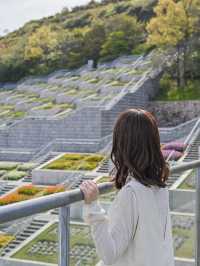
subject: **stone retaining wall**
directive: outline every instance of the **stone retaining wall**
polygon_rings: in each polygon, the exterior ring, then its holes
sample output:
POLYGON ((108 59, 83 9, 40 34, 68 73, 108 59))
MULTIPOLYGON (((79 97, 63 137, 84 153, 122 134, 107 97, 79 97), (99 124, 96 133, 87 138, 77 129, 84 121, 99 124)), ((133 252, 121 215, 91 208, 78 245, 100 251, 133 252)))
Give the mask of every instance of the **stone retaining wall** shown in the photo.
POLYGON ((183 123, 192 119, 200 116, 200 101, 179 101, 169 102, 157 101, 153 101, 148 104, 147 109, 150 111, 157 117, 158 121, 160 127, 165 126, 175 126, 179 124, 183 123))

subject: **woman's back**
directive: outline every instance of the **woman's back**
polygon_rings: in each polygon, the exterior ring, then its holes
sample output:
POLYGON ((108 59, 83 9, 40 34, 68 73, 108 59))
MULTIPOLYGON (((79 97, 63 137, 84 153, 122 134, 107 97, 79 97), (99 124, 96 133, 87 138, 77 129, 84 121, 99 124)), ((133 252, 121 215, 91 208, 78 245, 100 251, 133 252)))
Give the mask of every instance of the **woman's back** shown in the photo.
MULTIPOLYGON (((174 266, 173 251, 173 244, 171 232, 171 221, 169 211, 168 190, 165 188, 152 187, 150 188, 143 185, 137 181, 133 177, 125 186, 122 190, 128 187, 132 190, 135 195, 137 208, 136 212, 138 216, 137 224, 135 229, 134 236, 131 240, 131 242, 127 250, 115 265, 118 266, 126 265, 141 266, 174 266), (125 264, 126 258, 127 262, 125 264)), ((112 211, 112 207, 109 214, 109 215, 113 216, 112 211)))
POLYGON ((119 191, 116 198, 112 204, 107 217, 101 206, 94 202, 98 196, 98 189, 96 183, 92 181, 86 181, 81 186, 87 205, 85 214, 86 220, 92 225, 92 232, 96 247, 97 252, 101 261, 100 265, 127 266, 174 266, 173 249, 169 208, 168 192, 166 182, 169 175, 169 166, 162 154, 158 127, 155 117, 147 111, 139 109, 131 109, 122 113, 118 118, 114 127, 111 157, 114 167, 111 175, 113 179, 115 186, 119 191))
POLYGON ((108 217, 98 204, 94 204, 89 206, 85 206, 84 214, 86 221, 90 223, 92 227, 92 233, 99 256, 103 260, 97 265, 100 266, 110 265, 115 266, 174 266, 173 247, 171 232, 171 226, 168 202, 168 191, 166 188, 148 187, 144 186, 133 178, 131 178, 123 188, 119 192, 111 206, 108 213, 108 217))

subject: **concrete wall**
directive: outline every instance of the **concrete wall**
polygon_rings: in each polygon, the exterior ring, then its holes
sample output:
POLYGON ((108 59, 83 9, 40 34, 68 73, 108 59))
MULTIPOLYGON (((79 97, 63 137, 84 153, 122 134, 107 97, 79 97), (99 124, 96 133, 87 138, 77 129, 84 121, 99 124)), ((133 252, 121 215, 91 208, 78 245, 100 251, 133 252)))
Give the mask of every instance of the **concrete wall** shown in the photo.
POLYGON ((156 93, 158 89, 159 79, 160 81, 160 76, 155 79, 154 80, 150 78, 148 79, 140 86, 135 90, 131 91, 133 89, 128 90, 131 92, 128 93, 122 98, 112 107, 108 110, 103 110, 102 113, 102 119, 101 136, 105 136, 111 134, 113 127, 114 124, 119 113, 126 110, 126 109, 133 108, 145 108, 150 99, 152 99, 156 93))
POLYGON ((157 101, 153 101, 148 104, 147 109, 153 113, 154 113, 158 120, 159 125, 160 127, 165 126, 175 126, 179 124, 193 119, 200 116, 200 101, 179 101, 169 102, 157 101))
POLYGON ((43 145, 46 144, 56 138, 69 139, 96 139, 100 137, 100 133, 101 123, 99 108, 92 107, 88 107, 71 114, 67 117, 63 119, 41 119, 27 118, 19 122, 14 124, 5 130, 1 129, 0 132, 0 147, 23 148, 38 148, 43 145))

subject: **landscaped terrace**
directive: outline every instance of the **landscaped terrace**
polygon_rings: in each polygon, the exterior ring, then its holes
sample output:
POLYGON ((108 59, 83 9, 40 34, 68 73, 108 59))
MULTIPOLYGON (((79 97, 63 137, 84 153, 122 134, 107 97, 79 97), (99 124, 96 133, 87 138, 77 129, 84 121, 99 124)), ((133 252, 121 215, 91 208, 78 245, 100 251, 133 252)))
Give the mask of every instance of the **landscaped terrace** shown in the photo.
POLYGON ((85 69, 73 71, 69 73, 65 73, 61 71, 43 78, 30 78, 16 85, 16 89, 10 90, 2 90, 0 93, 0 101, 1 105, 0 110, 0 124, 8 124, 28 116, 35 117, 56 117, 68 115, 73 110, 86 106, 104 106, 111 100, 117 96, 122 91, 124 87, 128 90, 130 86, 134 86, 138 80, 142 77, 147 70, 151 68, 151 58, 143 58, 137 63, 138 58, 130 57, 130 59, 123 58, 118 60, 115 60, 112 66, 108 65, 92 70, 85 69))

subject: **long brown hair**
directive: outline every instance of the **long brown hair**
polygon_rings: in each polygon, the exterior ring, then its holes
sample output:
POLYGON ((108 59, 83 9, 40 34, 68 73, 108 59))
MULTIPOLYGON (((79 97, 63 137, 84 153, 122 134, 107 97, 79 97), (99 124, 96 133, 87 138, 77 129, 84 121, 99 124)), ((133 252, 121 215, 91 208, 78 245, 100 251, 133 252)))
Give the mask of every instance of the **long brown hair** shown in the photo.
POLYGON ((113 173, 115 173, 113 179, 117 188, 120 189, 124 186, 128 175, 132 176, 141 183, 146 186, 151 186, 166 187, 166 182, 169 175, 169 168, 163 156, 161 151, 159 131, 156 120, 152 114, 142 109, 130 109, 120 114, 115 125, 113 135, 113 145, 111 155, 112 163, 113 161, 115 167, 113 173))

